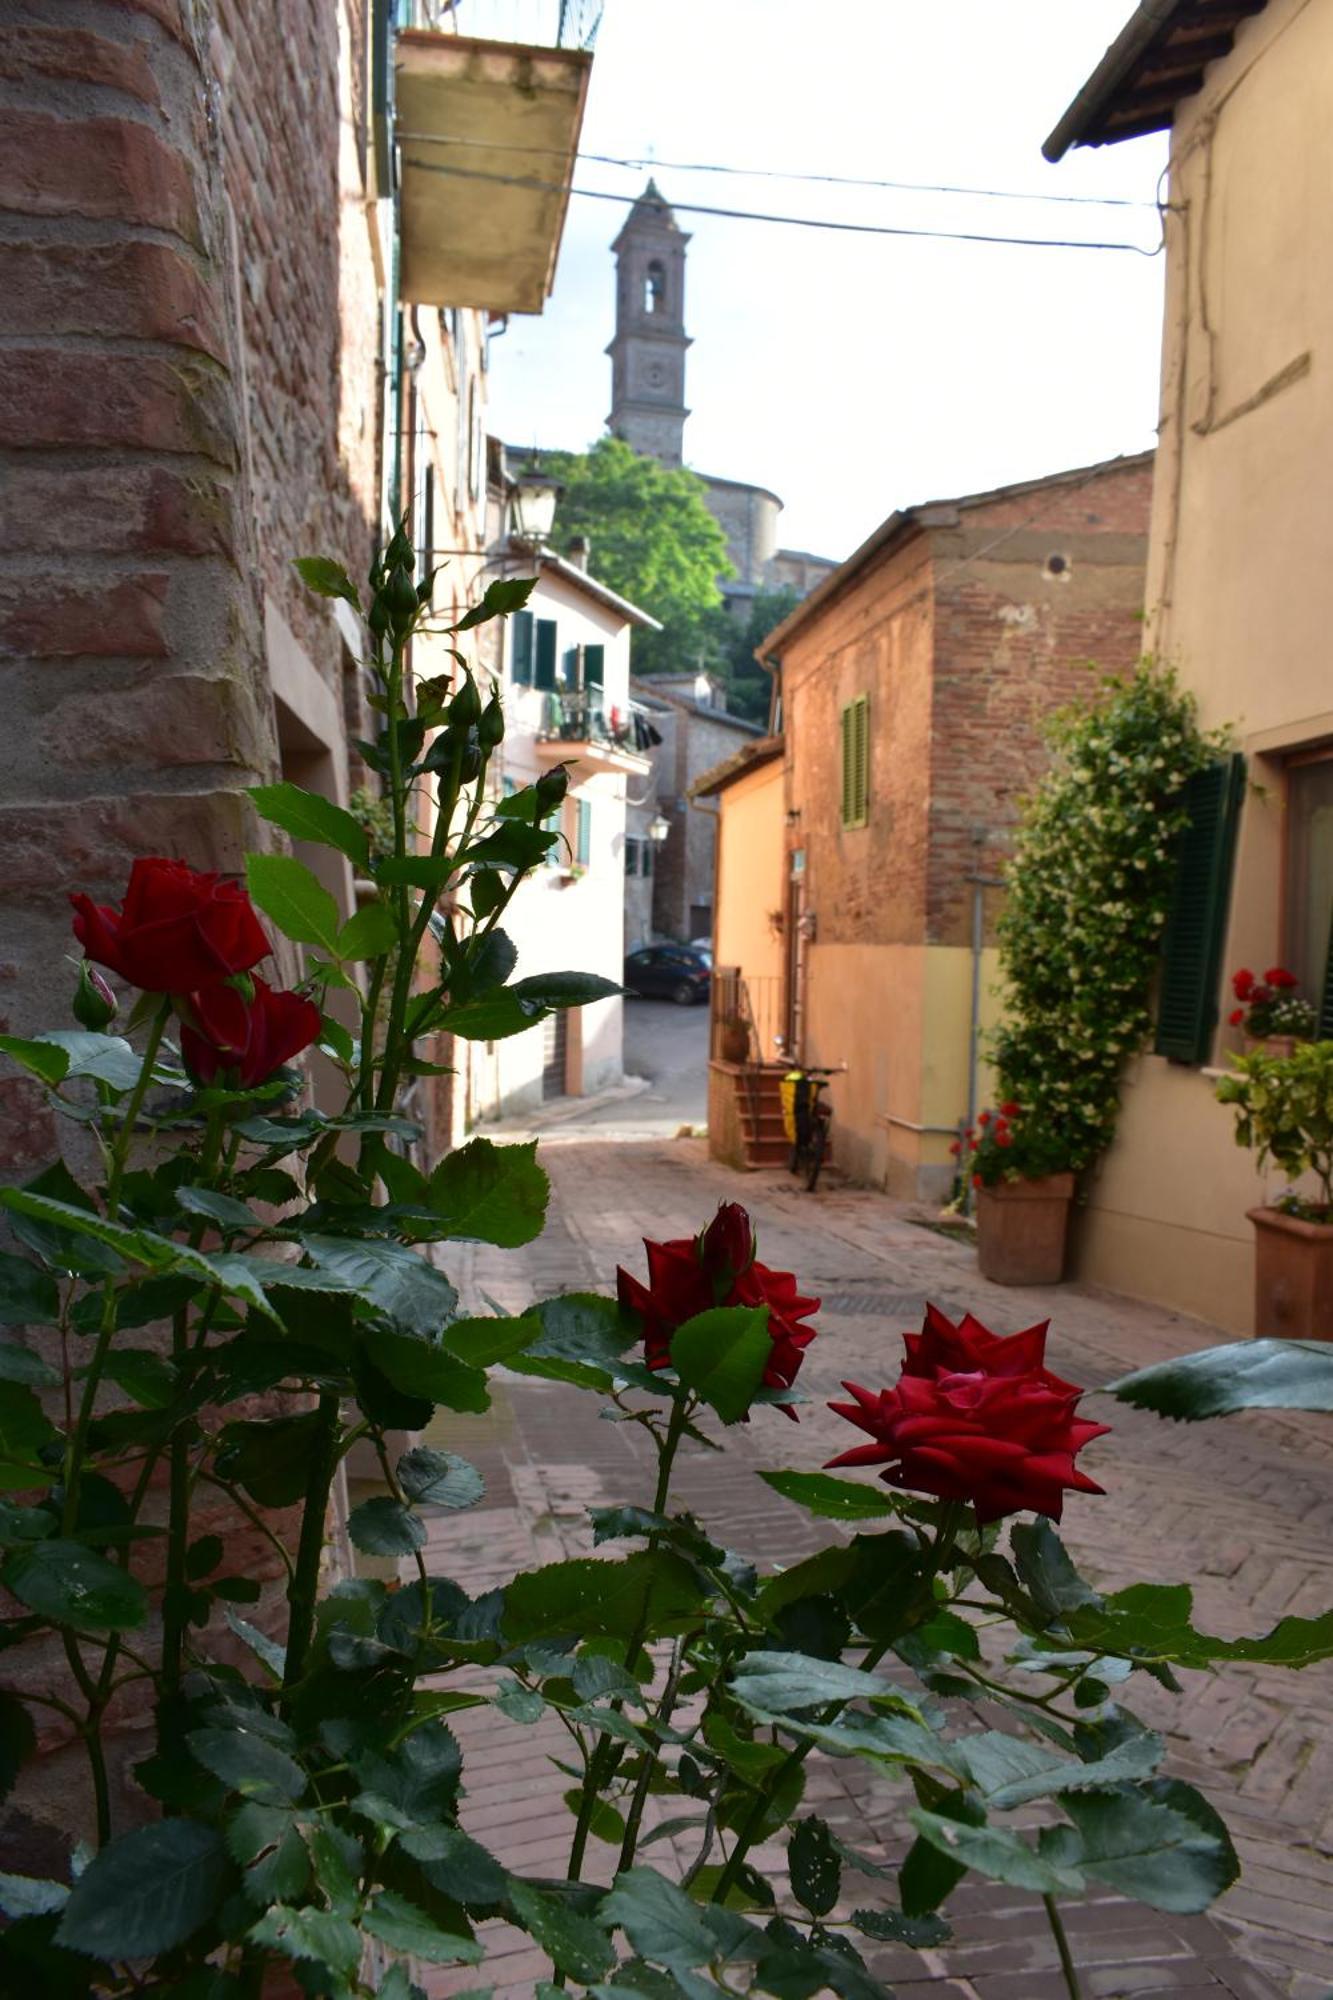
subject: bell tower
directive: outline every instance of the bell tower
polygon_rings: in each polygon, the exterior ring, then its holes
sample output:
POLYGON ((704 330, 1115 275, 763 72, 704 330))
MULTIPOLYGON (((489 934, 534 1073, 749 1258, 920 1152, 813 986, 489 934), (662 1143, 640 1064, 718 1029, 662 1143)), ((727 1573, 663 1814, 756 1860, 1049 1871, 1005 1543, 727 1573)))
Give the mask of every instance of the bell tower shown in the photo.
POLYGON ((689 242, 652 178, 611 246, 617 260, 616 328, 607 351, 612 360, 613 392, 608 428, 639 452, 674 467, 682 465, 684 424, 689 412, 684 403, 685 354, 690 342, 684 328, 685 246, 689 242))

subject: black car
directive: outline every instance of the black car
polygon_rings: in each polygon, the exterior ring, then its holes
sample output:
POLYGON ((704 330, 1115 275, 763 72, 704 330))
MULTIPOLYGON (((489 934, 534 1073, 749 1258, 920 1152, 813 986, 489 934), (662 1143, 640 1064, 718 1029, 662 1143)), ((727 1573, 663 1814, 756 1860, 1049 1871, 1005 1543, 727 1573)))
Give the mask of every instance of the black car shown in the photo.
POLYGON ((705 1001, 709 995, 711 976, 709 958, 700 951, 684 945, 665 944, 648 946, 629 955, 624 963, 624 985, 629 992, 643 997, 666 998, 683 1005, 705 1001))

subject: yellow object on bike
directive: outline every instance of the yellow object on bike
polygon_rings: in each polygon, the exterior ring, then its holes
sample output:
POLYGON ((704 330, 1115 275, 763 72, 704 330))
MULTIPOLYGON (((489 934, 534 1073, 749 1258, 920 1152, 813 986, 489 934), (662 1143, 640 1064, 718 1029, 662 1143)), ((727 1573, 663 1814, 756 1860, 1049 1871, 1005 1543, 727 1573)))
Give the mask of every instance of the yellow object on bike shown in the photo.
POLYGON ((803 1071, 795 1069, 785 1074, 780 1083, 780 1098, 784 1129, 788 1143, 794 1147, 797 1143, 797 1090, 806 1079, 803 1071))

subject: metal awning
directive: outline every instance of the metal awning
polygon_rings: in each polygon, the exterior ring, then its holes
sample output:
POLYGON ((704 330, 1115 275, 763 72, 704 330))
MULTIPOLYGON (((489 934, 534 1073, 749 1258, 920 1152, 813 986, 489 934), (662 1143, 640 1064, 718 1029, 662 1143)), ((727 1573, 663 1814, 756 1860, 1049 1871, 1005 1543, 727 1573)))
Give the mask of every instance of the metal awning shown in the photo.
POLYGON ((423 30, 400 32, 395 46, 396 134, 400 150, 401 198, 400 298, 415 303, 479 308, 498 313, 541 312, 552 286, 582 122, 592 55, 584 50, 528 46, 423 30))

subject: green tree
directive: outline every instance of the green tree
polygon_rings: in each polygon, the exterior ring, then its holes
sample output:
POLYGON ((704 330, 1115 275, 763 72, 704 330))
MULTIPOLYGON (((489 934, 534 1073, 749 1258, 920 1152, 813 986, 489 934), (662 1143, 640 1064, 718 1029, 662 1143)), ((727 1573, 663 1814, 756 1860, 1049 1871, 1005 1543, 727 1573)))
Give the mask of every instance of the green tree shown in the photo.
POLYGON ((721 669, 727 688, 730 711, 747 720, 767 727, 772 693, 772 677, 755 656, 769 635, 800 602, 800 594, 789 585, 776 589, 756 592, 745 617, 725 608, 717 613, 717 637, 721 669))
POLYGON ((590 574, 659 619, 662 633, 635 630, 632 643, 633 670, 648 675, 718 665, 719 577, 730 575, 725 535, 706 505, 704 483, 693 474, 641 456, 620 438, 601 437, 587 453, 543 453, 543 463, 566 487, 557 511, 554 540, 562 547, 581 534, 591 540, 590 574))

